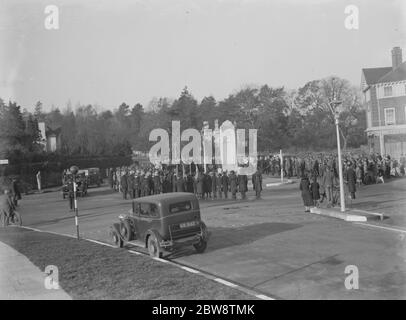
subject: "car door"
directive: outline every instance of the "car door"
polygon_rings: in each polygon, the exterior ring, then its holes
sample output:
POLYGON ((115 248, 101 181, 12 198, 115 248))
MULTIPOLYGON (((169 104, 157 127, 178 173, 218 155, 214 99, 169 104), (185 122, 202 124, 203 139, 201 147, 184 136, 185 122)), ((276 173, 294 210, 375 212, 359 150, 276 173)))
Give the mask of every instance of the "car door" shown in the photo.
POLYGON ((145 239, 146 234, 149 229, 156 229, 156 225, 159 220, 158 208, 157 208, 156 204, 152 203, 144 202, 140 202, 137 209, 138 213, 137 220, 137 228, 140 235, 140 238, 137 240, 145 239))

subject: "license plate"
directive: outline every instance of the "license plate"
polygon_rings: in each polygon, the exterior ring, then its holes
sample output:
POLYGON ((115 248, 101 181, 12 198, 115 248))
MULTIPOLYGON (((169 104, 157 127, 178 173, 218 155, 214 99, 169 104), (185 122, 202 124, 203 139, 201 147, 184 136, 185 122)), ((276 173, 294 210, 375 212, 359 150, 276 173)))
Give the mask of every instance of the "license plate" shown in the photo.
POLYGON ((198 222, 192 221, 191 222, 187 222, 183 223, 180 224, 180 228, 186 228, 195 226, 197 223, 198 222))

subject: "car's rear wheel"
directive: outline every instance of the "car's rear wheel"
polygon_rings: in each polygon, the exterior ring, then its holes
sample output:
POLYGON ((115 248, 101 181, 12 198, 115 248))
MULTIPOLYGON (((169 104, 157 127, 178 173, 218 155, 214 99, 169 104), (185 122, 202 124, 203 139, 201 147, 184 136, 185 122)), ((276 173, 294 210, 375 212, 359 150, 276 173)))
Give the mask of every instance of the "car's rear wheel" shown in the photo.
POLYGON ((193 245, 197 253, 202 253, 206 250, 207 246, 207 241, 206 241, 202 239, 199 242, 199 243, 193 245))
POLYGON ((155 258, 156 257, 161 258, 162 256, 162 250, 155 235, 153 234, 148 237, 147 245, 148 247, 148 251, 150 256, 155 258))
POLYGON ((122 248, 123 246, 123 242, 119 234, 116 230, 112 230, 111 233, 111 237, 114 245, 118 248, 122 248))

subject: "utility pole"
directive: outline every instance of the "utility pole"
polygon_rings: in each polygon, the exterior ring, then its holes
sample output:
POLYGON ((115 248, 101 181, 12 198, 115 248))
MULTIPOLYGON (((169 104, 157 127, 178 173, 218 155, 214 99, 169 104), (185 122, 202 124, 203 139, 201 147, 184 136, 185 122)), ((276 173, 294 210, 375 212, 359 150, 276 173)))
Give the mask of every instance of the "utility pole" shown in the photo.
POLYGON ((343 179, 342 158, 341 153, 340 134, 339 129, 339 116, 338 112, 336 112, 334 107, 336 107, 341 104, 342 104, 342 101, 338 101, 334 99, 333 101, 332 101, 328 104, 332 113, 333 113, 335 121, 336 131, 337 141, 338 163, 339 174, 340 196, 340 210, 341 212, 345 212, 346 208, 345 207, 344 184, 343 179))

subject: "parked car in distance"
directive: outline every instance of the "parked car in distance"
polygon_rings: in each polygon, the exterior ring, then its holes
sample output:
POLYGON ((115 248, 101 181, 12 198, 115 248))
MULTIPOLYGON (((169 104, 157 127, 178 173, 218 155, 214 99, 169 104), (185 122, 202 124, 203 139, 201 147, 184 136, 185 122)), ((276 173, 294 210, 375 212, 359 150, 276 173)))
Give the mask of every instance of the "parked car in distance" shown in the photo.
POLYGON ((100 187, 103 182, 103 180, 101 176, 100 169, 98 168, 85 168, 87 169, 83 169, 79 170, 79 173, 84 173, 87 179, 87 185, 90 186, 95 186, 100 187))
POLYGON ((110 235, 114 243, 118 247, 122 247, 127 244, 140 246, 147 249, 151 257, 161 257, 165 251, 171 252, 181 247, 188 246, 193 246, 198 253, 202 253, 206 250, 209 234, 205 225, 201 218, 198 198, 193 194, 180 192, 178 193, 168 193, 144 197, 133 200, 131 209, 127 214, 119 215, 119 222, 113 224, 110 231, 110 235))

